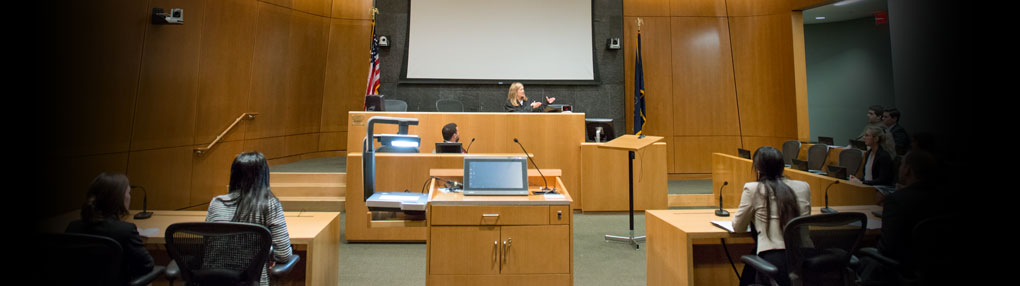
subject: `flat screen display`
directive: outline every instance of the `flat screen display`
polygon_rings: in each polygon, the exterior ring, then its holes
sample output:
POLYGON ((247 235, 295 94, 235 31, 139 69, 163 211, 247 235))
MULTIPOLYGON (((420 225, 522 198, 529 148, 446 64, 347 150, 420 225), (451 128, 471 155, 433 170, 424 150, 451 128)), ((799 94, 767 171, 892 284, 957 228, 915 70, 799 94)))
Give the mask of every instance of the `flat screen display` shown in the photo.
POLYGON ((528 181, 527 183, 526 159, 522 157, 513 157, 493 158, 465 158, 464 168, 465 191, 477 190, 482 191, 527 191, 528 181))

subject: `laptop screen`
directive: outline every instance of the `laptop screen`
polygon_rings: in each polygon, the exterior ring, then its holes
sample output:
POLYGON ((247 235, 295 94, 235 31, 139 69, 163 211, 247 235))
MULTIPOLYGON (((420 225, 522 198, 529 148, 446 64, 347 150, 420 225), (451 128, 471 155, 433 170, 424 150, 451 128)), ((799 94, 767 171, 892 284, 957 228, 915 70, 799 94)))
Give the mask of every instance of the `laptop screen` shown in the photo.
POLYGON ((527 192, 527 182, 526 159, 522 157, 467 157, 464 162, 464 170, 465 190, 519 191, 523 191, 527 192))

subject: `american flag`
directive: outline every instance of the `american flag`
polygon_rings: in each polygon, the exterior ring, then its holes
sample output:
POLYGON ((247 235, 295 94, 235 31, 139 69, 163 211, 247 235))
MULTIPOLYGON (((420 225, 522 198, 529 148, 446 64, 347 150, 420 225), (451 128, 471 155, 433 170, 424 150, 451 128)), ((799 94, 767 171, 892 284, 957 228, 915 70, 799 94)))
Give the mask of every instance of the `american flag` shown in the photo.
POLYGON ((378 95, 378 90, 381 84, 380 73, 380 60, 378 46, 378 39, 375 32, 375 20, 373 16, 372 27, 372 39, 370 63, 370 67, 366 95, 378 95))

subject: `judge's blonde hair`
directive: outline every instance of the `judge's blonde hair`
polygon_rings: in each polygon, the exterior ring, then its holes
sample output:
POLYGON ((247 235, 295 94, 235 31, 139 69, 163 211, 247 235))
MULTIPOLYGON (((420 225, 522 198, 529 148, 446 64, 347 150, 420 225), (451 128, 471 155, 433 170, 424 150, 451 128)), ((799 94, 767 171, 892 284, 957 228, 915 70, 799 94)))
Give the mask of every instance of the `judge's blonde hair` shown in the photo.
MULTIPOLYGON (((510 87, 509 90, 508 94, 508 98, 507 98, 510 102, 512 106, 519 106, 517 97, 517 93, 522 89, 523 89, 523 84, 519 82, 513 82, 510 87)), ((525 96, 522 102, 528 100, 528 99, 525 94, 525 96)))

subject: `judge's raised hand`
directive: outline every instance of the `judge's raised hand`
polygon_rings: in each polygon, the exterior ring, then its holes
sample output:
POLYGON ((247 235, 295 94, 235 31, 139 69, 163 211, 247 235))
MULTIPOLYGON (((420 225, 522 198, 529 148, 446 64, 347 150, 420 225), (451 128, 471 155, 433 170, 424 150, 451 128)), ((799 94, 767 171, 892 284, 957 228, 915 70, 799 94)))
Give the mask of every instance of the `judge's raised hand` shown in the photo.
POLYGON ((540 102, 532 102, 531 105, 532 108, 537 108, 541 106, 543 104, 540 102))
POLYGON ((552 104, 555 100, 555 98, 546 97, 546 101, 550 104, 552 104))

